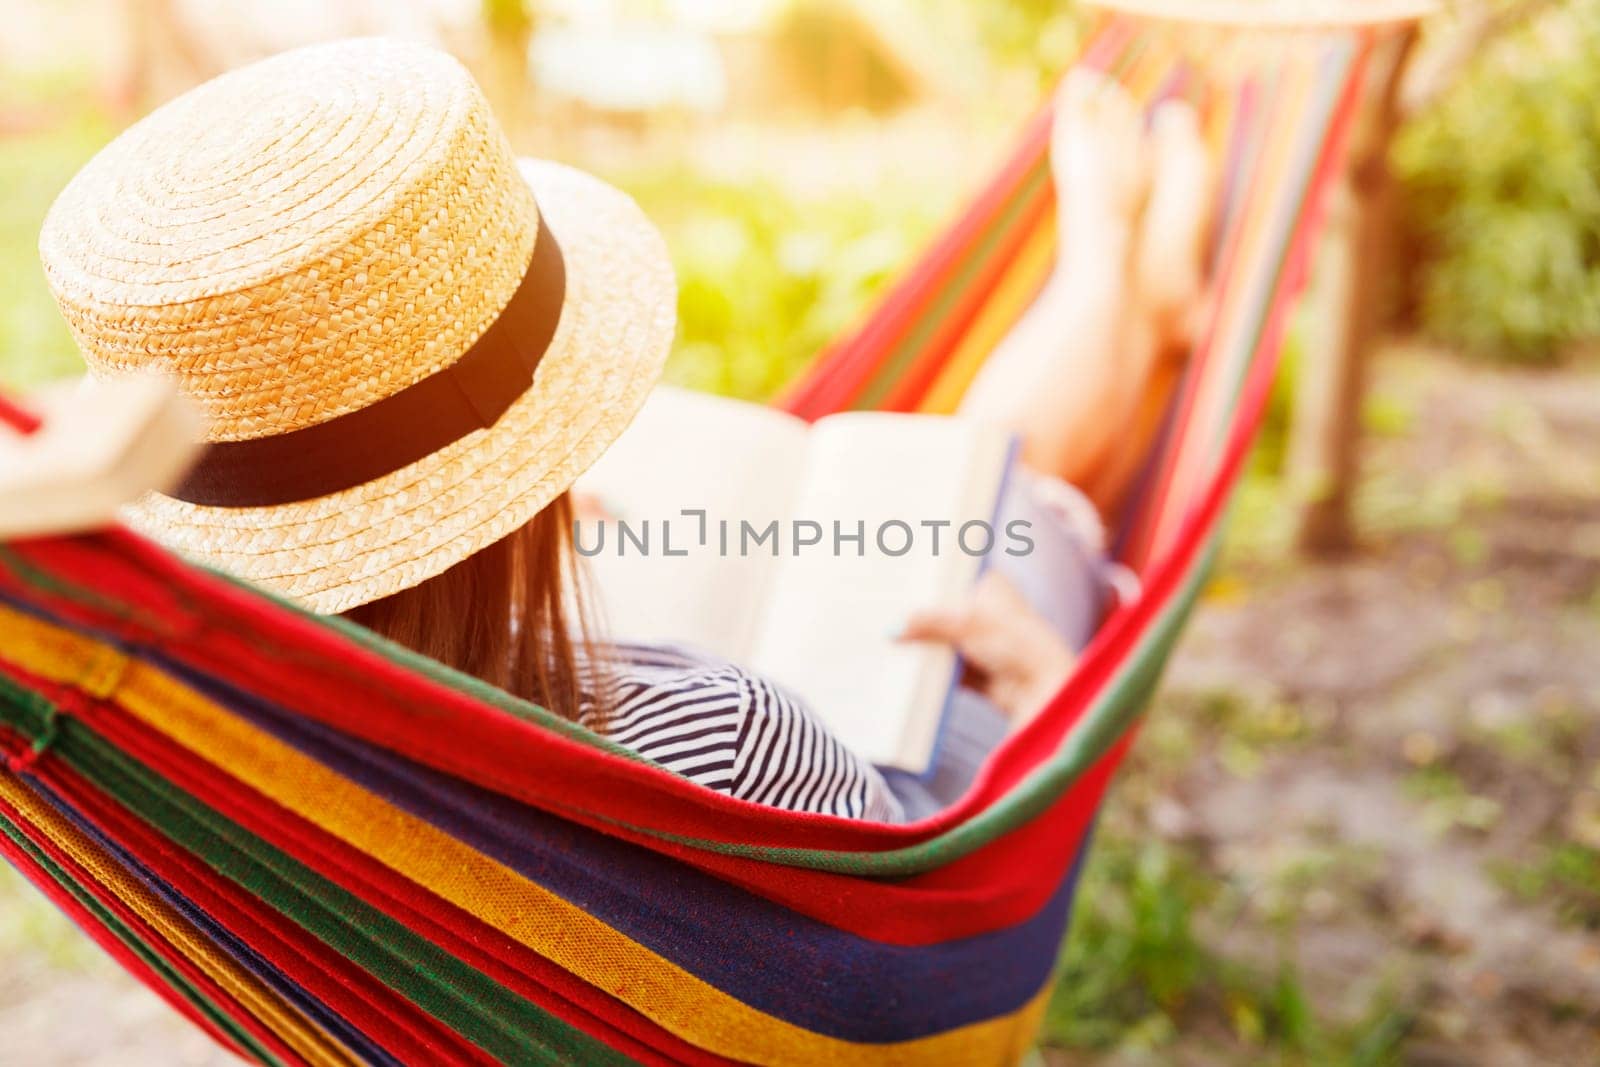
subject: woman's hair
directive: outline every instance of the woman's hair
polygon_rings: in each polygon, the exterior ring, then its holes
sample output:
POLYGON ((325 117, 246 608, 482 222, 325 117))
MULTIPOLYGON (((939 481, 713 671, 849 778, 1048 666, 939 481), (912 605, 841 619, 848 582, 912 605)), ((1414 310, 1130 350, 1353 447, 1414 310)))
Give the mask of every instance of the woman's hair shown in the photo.
POLYGON ((443 572, 412 587, 349 610, 344 616, 395 642, 575 721, 585 707, 590 721, 603 714, 597 674, 599 667, 590 638, 571 540, 573 507, 565 492, 525 525, 443 572))

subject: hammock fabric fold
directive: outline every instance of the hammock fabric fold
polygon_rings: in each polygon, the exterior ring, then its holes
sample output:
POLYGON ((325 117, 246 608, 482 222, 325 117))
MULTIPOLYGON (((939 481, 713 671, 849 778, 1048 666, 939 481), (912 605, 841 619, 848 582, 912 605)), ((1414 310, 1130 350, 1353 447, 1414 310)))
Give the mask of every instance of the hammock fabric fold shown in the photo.
MULTIPOLYGON (((1229 494, 1261 418, 1293 295, 1356 101, 1368 33, 1283 33, 1256 49, 1216 42, 1202 65, 1183 60, 1196 43, 1124 18, 1108 18, 1092 34, 1081 61, 1117 75, 1146 102, 1181 93, 1201 103, 1224 169, 1215 303, 1123 524, 1124 554, 1143 576, 1143 594, 1110 617, 1050 709, 1002 747, 965 799, 926 821, 897 827, 780 811, 712 794, 573 724, 332 619, 309 616, 260 592, 191 566, 124 531, 0 544, 0 850, 122 964, 230 1050, 265 1064, 580 1063, 996 1063, 1017 1061, 1032 1044, 1097 808, 1203 581, 1229 494)), ((1030 121, 1014 155, 861 327, 828 352, 783 402, 808 418, 846 408, 947 411, 1052 269, 1056 224, 1047 157, 1049 107, 1030 121)))

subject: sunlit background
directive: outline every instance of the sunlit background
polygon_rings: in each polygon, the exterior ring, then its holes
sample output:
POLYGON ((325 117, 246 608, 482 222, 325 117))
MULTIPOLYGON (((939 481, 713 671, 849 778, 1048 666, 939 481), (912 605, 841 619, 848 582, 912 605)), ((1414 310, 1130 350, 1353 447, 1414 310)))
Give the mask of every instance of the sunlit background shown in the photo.
MULTIPOLYGON (((1600 0, 1459 2, 1424 26, 1392 141, 1392 267, 1379 282, 1383 334, 1355 422, 1363 468, 1349 508, 1355 548, 1330 559, 1296 550, 1306 492, 1294 476, 1298 421, 1328 346, 1324 321, 1308 313, 1292 332, 1287 373, 1234 518, 1230 546, 1103 818, 1039 1050, 1047 1063, 1600 1063, 1600 368, 1600 0)), ((767 398, 851 322, 985 174, 1079 44, 1080 12, 1063 0, 0 0, 0 384, 22 389, 80 366, 36 264, 37 227, 52 197, 96 148, 151 107, 213 74, 289 47, 335 36, 389 33, 433 42, 459 55, 479 77, 518 150, 584 166, 631 192, 667 234, 681 285, 679 337, 669 373, 679 383, 753 399, 767 398)), ((7 868, 0 887, 0 1064, 157 1065, 228 1061, 118 972, 7 868)))
POLYGON ((429 41, 455 52, 478 74, 517 150, 577 163, 630 191, 668 234, 684 292, 676 379, 742 396, 765 397, 852 320, 870 294, 956 204, 1038 100, 1043 72, 1060 67, 1076 43, 1076 25, 1064 9, 1038 2, 1017 10, 965 0, 793 4, 776 0, 340 0, 19 3, 5 0, 1 36, 5 269, 21 282, 0 298, 5 379, 26 382, 71 368, 77 359, 43 289, 32 251, 41 210, 78 165, 120 127, 157 103, 216 73, 296 45, 331 37, 383 33, 429 41))

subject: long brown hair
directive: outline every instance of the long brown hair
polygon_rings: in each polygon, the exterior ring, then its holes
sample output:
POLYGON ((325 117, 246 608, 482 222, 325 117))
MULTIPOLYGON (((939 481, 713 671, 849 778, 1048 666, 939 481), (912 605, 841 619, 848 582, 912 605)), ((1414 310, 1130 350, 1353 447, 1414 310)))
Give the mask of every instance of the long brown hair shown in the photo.
POLYGON ((572 550, 573 505, 565 492, 524 526, 443 572, 419 584, 345 612, 345 617, 413 650, 576 721, 585 706, 591 723, 604 714, 600 704, 599 665, 590 635, 576 556, 572 550))

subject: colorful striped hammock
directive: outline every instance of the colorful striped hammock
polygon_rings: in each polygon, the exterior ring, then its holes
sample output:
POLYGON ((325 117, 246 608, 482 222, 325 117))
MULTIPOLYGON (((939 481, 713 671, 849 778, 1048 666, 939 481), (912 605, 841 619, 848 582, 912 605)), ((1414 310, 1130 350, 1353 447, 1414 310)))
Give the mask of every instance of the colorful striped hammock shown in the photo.
MULTIPOLYGON (((1016 1061, 1031 1045, 1097 807, 1205 576, 1225 502, 1262 415, 1291 295, 1299 285, 1322 191, 1336 171, 1372 30, 1276 34, 1265 45, 1111 17, 1094 34, 1081 61, 1114 72, 1146 101, 1179 91, 1201 102, 1226 171, 1215 305, 1124 526, 1124 555, 1143 573, 1144 593, 1109 619, 1048 711, 1003 746, 963 801, 912 826, 869 824, 760 807, 701 789, 574 725, 334 619, 318 618, 178 559, 122 530, 0 544, 0 850, 134 974, 229 1049, 261 1063, 992 1063, 1016 1061)), ((827 354, 785 402, 806 416, 852 406, 949 411, 983 358, 1036 292, 1054 254, 1046 108, 1030 124, 1015 155, 862 327, 827 354)))

